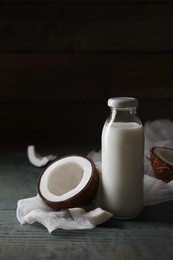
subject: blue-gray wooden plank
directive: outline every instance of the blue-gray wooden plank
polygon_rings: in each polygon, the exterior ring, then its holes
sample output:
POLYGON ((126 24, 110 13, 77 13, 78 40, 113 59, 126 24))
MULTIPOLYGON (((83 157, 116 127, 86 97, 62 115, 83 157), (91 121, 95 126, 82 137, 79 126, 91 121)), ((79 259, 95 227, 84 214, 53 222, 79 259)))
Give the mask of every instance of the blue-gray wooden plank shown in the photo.
POLYGON ((113 219, 104 224, 99 226, 92 230, 75 230, 71 231, 61 230, 57 230, 50 235, 45 228, 39 224, 27 225, 21 226, 16 217, 16 204, 19 199, 27 197, 35 196, 36 192, 36 182, 41 170, 30 165, 25 153, 7 153, 5 154, 0 154, 0 259, 9 259, 13 257, 13 259, 80 259, 143 259, 173 259, 173 201, 149 207, 145 207, 141 215, 137 219, 125 221, 121 221, 113 219))

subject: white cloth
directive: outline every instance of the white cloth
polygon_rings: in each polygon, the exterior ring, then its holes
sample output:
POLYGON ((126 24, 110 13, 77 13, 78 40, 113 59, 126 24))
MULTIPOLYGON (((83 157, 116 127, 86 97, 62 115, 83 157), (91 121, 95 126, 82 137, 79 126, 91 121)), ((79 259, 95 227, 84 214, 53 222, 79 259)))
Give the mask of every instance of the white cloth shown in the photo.
MULTIPOLYGON (((31 224, 37 221, 42 224, 47 228, 50 233, 54 230, 59 228, 66 229, 84 229, 93 228, 97 225, 102 223, 106 221, 112 217, 112 214, 99 208, 99 191, 98 193, 95 206, 96 208, 88 213, 83 209, 79 208, 72 210, 73 209, 62 210, 57 212, 47 207, 38 195, 32 198, 24 199, 19 200, 17 204, 17 209, 16 213, 18 221, 22 224, 26 223, 31 224)), ((166 183, 162 181, 155 178, 152 170, 150 161, 148 159, 151 147, 156 146, 173 148, 173 122, 169 120, 164 119, 148 122, 144 125, 145 141, 144 173, 144 206, 156 204, 168 201, 173 199, 173 181, 166 183)), ((101 173, 101 152, 92 151, 87 155, 95 162, 101 173)))
POLYGON ((46 227, 49 233, 59 228, 68 230, 69 229, 91 229, 98 225, 103 223, 110 219, 113 215, 111 213, 101 209, 101 208, 97 207, 94 209, 87 212, 82 208, 74 208, 57 211, 55 211, 48 207, 42 200, 38 194, 37 196, 30 198, 18 200, 17 207, 16 215, 18 220, 22 225, 27 223, 32 224, 37 221, 46 227))
POLYGON ((173 200, 173 181, 166 183, 154 177, 150 161, 146 158, 150 156, 150 149, 155 146, 173 148, 173 121, 166 119, 159 119, 161 120, 149 121, 144 125, 145 141, 145 149, 144 172, 145 172, 144 179, 144 205, 149 205, 161 203, 166 201, 173 200))

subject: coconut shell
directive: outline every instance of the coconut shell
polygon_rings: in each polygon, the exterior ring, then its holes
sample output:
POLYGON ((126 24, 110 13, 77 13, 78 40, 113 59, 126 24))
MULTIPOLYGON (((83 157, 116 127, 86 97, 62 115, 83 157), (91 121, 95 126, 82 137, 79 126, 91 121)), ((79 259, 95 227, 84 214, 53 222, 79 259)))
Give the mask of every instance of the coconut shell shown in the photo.
MULTIPOLYGON (((157 178, 167 183, 173 180, 173 166, 167 163, 161 159, 156 155, 154 151, 157 147, 152 147, 150 151, 150 159, 149 157, 152 166, 153 172, 156 178, 157 178)), ((169 149, 167 148, 162 148, 165 149, 169 149)))
MULTIPOLYGON (((81 190, 75 196, 71 197, 67 200, 56 202, 47 200, 40 191, 39 186, 40 186, 40 182, 43 174, 46 169, 43 171, 38 180, 37 187, 38 193, 42 199, 45 203, 47 205, 51 208, 55 210, 58 210, 70 208, 79 207, 83 205, 89 204, 96 196, 98 188, 99 182, 99 173, 93 161, 90 159, 86 157, 82 156, 83 157, 89 161, 90 161, 92 168, 92 174, 90 179, 86 186, 81 190)), ((62 159, 61 157, 59 160, 62 159)), ((69 155, 72 156, 74 155, 69 155)), ((51 164, 48 166, 49 167, 51 164)))

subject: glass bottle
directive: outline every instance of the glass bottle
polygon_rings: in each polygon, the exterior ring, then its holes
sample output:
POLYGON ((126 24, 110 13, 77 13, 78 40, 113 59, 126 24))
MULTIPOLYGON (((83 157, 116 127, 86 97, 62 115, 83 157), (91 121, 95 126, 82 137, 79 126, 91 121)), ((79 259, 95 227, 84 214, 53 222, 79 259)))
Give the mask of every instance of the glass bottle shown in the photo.
POLYGON ((116 218, 132 218, 138 216, 142 210, 143 206, 143 192, 144 158, 144 134, 143 127, 136 111, 138 104, 138 100, 130 97, 117 97, 108 99, 108 105, 111 109, 111 113, 104 125, 102 133, 102 192, 103 208, 113 213, 116 218))

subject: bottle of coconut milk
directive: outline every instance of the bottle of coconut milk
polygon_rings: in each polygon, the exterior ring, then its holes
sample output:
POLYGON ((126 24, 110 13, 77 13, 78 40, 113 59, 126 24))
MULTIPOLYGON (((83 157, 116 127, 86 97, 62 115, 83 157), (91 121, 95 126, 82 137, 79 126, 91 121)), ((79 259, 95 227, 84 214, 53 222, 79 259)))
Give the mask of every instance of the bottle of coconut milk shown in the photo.
POLYGON ((144 136, 143 127, 136 111, 138 104, 138 100, 130 97, 117 97, 108 99, 108 105, 111 109, 111 113, 104 125, 102 133, 102 196, 104 209, 113 213, 115 217, 121 219, 138 217, 143 207, 143 186, 144 164, 144 136))

